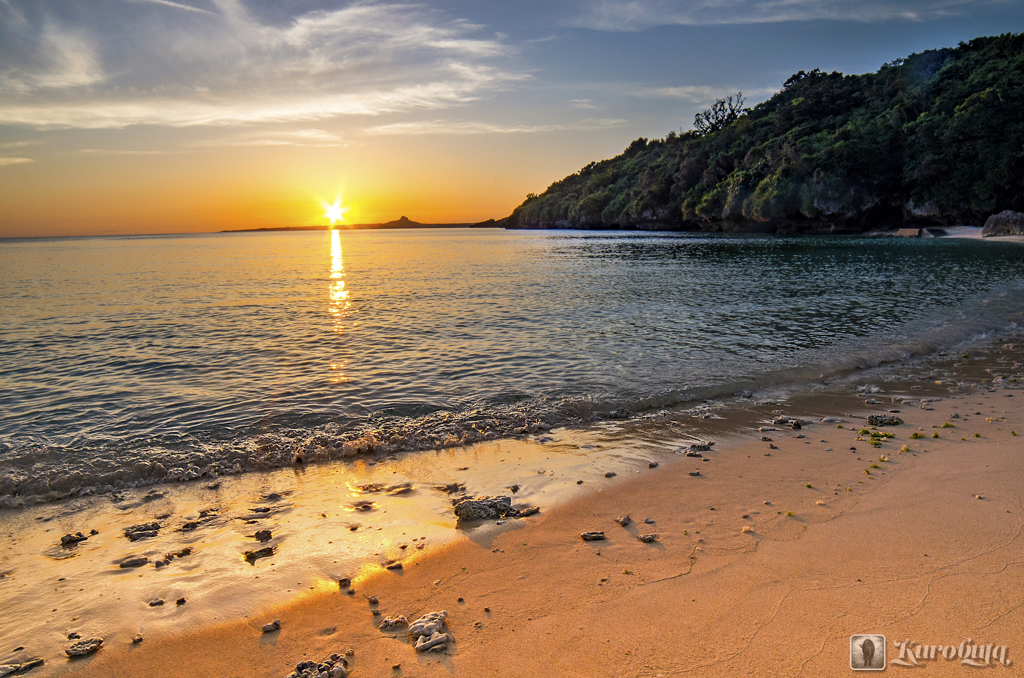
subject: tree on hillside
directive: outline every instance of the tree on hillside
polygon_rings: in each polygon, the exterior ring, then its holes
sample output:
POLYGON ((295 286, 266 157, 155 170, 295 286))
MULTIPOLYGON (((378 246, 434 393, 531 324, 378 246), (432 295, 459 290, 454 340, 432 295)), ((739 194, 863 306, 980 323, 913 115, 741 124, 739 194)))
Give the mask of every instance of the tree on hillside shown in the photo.
POLYGON ((694 128, 702 136, 718 131, 735 121, 742 114, 750 110, 743 107, 744 99, 742 92, 738 92, 734 95, 729 95, 723 99, 718 99, 711 107, 696 115, 694 121, 694 128))

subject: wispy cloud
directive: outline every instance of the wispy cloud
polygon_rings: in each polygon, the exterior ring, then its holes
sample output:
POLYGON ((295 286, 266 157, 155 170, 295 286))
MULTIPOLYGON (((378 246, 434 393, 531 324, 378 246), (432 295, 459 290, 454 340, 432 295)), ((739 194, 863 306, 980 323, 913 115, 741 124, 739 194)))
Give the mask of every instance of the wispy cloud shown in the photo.
POLYGON ((110 149, 97 149, 87 148, 79 150, 82 153, 97 155, 131 156, 138 155, 164 155, 172 152, 171 151, 151 150, 110 149))
POLYGON ((21 141, 15 141, 0 143, 0 149, 22 148, 26 147, 40 144, 42 142, 35 140, 23 140, 21 141))
POLYGON ((292 146, 326 148, 346 146, 345 140, 341 135, 325 130, 313 128, 305 129, 271 131, 227 138, 214 139, 196 142, 195 146, 206 147, 272 146, 292 146))
POLYGON ((819 20, 840 20, 867 23, 880 23, 894 21, 922 21, 964 14, 979 5, 998 4, 998 0, 835 0, 583 0, 565 22, 568 26, 606 31, 638 31, 659 26, 684 25, 748 24, 819 20))
POLYGON ((178 9, 188 11, 206 14, 215 14, 214 12, 204 9, 181 3, 170 1, 172 0, 125 0, 125 1, 138 4, 152 4, 161 5, 178 9))
POLYGON ((641 97, 656 98, 674 98, 686 100, 695 103, 711 102, 735 93, 742 89, 745 98, 758 100, 769 97, 777 92, 778 88, 756 88, 744 89, 737 87, 709 86, 678 86, 647 89, 637 91, 636 95, 641 97))
POLYGON ((544 125, 506 124, 472 121, 463 121, 455 122, 443 120, 417 121, 387 124, 368 128, 364 130, 367 135, 408 135, 441 134, 458 135, 534 133, 572 130, 593 129, 617 126, 627 123, 625 119, 587 119, 568 125, 558 124, 544 125))
POLYGON ((30 163, 35 162, 34 159, 27 158, 13 157, 0 157, 0 166, 12 165, 17 164, 30 163))
POLYGON ((475 24, 420 5, 359 2, 340 9, 312 11, 288 18, 258 16, 239 0, 209 0, 211 9, 169 0, 125 0, 152 9, 113 17, 112 25, 99 21, 66 25, 47 18, 22 29, 20 47, 7 49, 1 27, 0 71, 0 113, 0 124, 39 128, 120 128, 133 125, 185 126, 307 122, 342 116, 371 116, 416 109, 431 110, 464 104, 526 77, 503 66, 514 50, 475 24))

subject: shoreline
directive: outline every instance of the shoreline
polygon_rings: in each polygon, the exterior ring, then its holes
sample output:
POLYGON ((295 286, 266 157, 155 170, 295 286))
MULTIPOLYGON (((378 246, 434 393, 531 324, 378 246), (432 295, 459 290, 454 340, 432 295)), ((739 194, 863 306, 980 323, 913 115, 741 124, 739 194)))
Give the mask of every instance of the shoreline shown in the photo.
MULTIPOLYGON (((594 468, 580 492, 541 502, 542 515, 456 531, 450 540, 434 537, 398 574, 371 563, 352 572, 356 594, 344 595, 328 577, 320 577, 311 588, 237 617, 186 625, 187 605, 162 627, 144 623, 148 610, 141 604, 135 622, 147 638, 133 646, 127 628, 111 633, 100 652, 84 660, 67 661, 51 653, 33 675, 285 675, 302 659, 318 660, 352 647, 354 675, 592 675, 593 666, 613 661, 615 675, 720 675, 750 670, 756 675, 777 675, 769 661, 748 655, 765 638, 773 638, 776 655, 808 635, 818 653, 805 657, 806 675, 825 675, 837 655, 836 637, 819 638, 812 631, 833 618, 809 603, 790 611, 785 601, 814 599, 829 590, 854 616, 855 598, 865 593, 855 578, 893 590, 905 582, 917 593, 918 582, 961 565, 1020 550, 1020 499, 1011 490, 1022 474, 1006 452, 1021 448, 1006 430, 1022 431, 1019 382, 1003 382, 994 392, 978 383, 985 371, 1020 364, 999 362, 1021 351, 994 346, 961 384, 928 378, 884 388, 891 393, 859 396, 837 393, 778 394, 694 424, 641 421, 625 429, 550 432, 557 440, 518 443, 550 458, 552 445, 583 445, 586 435, 597 435, 622 478, 607 480, 594 468), (372 609, 412 617, 446 608, 455 642, 445 653, 416 655, 403 633, 383 634, 374 627, 372 609), (987 422, 972 409, 966 418, 985 438, 960 441, 906 438, 919 427, 928 433, 967 402, 1007 405, 1006 421, 987 422), (901 408, 907 421, 879 450, 855 439, 856 415, 901 408), (818 423, 797 431, 758 432, 779 408, 803 419, 839 414, 844 423, 818 423), (756 613, 769 610, 817 620, 789 637, 756 613), (703 435, 719 441, 704 461, 677 456, 670 449, 703 435), (956 543, 943 533, 944 506, 977 484, 956 523, 956 543), (890 399, 901 392, 909 399, 945 396, 941 401, 893 407, 890 399), (901 547, 924 540, 928 560, 941 553, 939 567, 901 547), (580 542, 580 531, 604 530, 606 542, 580 542), (266 637, 259 627, 277 617, 283 629, 266 637), (686 639, 716 637, 716 648, 696 647, 686 639), (635 536, 650 532, 659 535, 654 544, 642 544, 635 536), (611 519, 629 513, 635 522, 623 528, 611 519), (863 534, 883 535, 887 554, 863 534), (977 513, 998 503, 1000 515, 977 513), (852 577, 854 564, 872 575, 852 577), (987 556, 984 545, 1004 544, 987 556), (973 469, 982 459, 993 471, 973 469), (189 657, 180 667, 174 657, 189 657)), ((999 643, 1019 648, 1022 617, 1016 604, 986 626, 1002 633, 999 643)), ((1022 596, 997 574, 987 610, 1022 596)), ((487 494, 517 475, 483 464, 494 485, 472 494, 487 494)), ((524 495, 530 500, 569 482, 559 473, 524 495)), ((863 619, 890 628, 901 603, 886 601, 887 616, 863 619)), ((925 626, 936 644, 960 628, 941 629, 925 626)), ((1011 578, 1021 574, 1007 562, 1002 574, 1011 578)), ((484 449, 468 449, 465 454, 485 460, 484 449)), ((454 522, 436 513, 426 520, 454 522)), ((580 449, 585 463, 595 451, 580 449)), ((886 633, 859 627, 856 632, 886 633)))

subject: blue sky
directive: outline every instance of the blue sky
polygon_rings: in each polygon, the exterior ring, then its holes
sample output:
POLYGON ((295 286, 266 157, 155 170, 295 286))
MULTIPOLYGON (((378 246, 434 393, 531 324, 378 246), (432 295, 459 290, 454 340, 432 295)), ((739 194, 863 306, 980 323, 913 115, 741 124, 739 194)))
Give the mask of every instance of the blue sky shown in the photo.
POLYGON ((318 216, 297 206, 321 194, 345 191, 362 221, 388 220, 404 209, 423 221, 469 221, 506 215, 529 191, 537 191, 588 162, 615 155, 637 136, 655 137, 690 128, 694 115, 719 97, 742 89, 750 105, 766 98, 794 71, 814 69, 869 72, 890 59, 984 35, 1022 30, 1024 1, 905 0, 901 2, 780 0, 470 2, 466 0, 420 3, 235 0, 0 0, 0 236, 102 231, 100 223, 122 230, 201 230, 232 222, 231 210, 275 222, 308 223, 318 216), (139 195, 165 208, 147 222, 136 215, 139 195), (176 202, 167 204, 160 187, 174 186, 176 202), (237 187, 224 176, 246 177, 237 187), (53 199, 61 191, 74 206, 53 199), (307 185, 310 195, 290 198, 307 185))

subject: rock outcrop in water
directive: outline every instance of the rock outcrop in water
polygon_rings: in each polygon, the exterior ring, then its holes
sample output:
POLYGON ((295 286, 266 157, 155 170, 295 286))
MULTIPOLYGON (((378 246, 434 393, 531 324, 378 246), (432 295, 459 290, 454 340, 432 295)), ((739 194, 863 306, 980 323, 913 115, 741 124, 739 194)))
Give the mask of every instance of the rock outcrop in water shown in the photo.
POLYGON ((998 214, 990 216, 985 223, 982 232, 983 237, 1014 235, 1024 235, 1024 213, 1006 210, 998 214))

